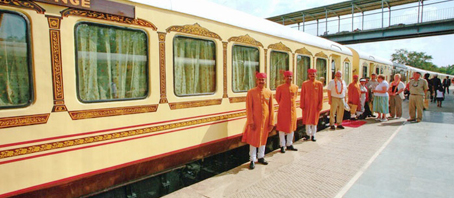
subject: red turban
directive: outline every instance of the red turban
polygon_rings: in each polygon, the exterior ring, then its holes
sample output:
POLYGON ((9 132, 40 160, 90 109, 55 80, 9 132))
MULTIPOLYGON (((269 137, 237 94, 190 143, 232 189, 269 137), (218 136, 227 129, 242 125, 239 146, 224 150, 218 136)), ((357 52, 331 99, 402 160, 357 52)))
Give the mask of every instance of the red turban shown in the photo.
POLYGON ((358 78, 360 76, 356 75, 353 75, 353 78, 358 78))
POLYGON ((306 72, 311 73, 316 73, 318 71, 315 69, 308 69, 308 71, 306 72))
POLYGON ((256 78, 260 79, 261 78, 266 78, 267 77, 266 73, 257 73, 256 76, 256 78))
POLYGON ((285 77, 292 76, 293 76, 293 72, 289 71, 285 71, 284 74, 285 77))

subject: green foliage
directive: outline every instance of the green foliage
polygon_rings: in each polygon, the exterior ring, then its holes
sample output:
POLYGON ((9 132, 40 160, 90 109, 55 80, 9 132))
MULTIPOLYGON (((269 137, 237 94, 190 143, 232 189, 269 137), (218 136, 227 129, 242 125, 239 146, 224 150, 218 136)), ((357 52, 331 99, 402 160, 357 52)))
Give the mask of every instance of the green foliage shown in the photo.
POLYGON ((442 67, 438 67, 430 61, 434 58, 430 55, 428 55, 424 52, 409 51, 405 49, 398 49, 397 51, 390 56, 392 56, 391 61, 402 64, 407 65, 426 70, 442 73, 453 74, 454 76, 454 65, 450 65, 442 67))

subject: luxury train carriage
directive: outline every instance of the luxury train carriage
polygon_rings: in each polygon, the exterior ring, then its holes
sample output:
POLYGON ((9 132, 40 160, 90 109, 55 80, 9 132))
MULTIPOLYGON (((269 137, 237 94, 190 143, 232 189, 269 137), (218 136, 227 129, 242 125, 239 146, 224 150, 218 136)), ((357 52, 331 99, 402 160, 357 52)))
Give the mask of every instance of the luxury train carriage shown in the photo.
MULTIPOLYGON (((189 162, 242 146, 241 139, 245 118, 245 99, 247 90, 255 86, 255 72, 268 72, 267 86, 273 91, 283 80, 282 71, 291 70, 295 72, 295 83, 300 86, 307 77, 306 72, 308 68, 317 68, 317 78, 325 83, 332 78, 335 71, 342 70, 347 84, 355 73, 365 77, 374 72, 390 76, 394 70, 392 63, 321 38, 313 36, 252 16, 207 2, 167 0, 149 2, 94 0, 42 0, 28 1, 10 0, 0 2, 0 197, 78 197, 139 178, 170 169, 189 162)), ((323 111, 326 113, 329 107, 326 98, 323 111)))

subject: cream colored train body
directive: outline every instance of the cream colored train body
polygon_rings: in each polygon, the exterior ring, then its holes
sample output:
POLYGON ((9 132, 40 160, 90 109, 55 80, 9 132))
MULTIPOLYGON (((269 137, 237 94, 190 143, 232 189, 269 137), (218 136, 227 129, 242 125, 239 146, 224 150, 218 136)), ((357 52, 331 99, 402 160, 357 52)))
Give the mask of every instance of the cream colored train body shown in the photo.
MULTIPOLYGON (((308 68, 318 68, 317 78, 326 82, 332 79, 335 71, 343 71, 345 81, 351 82, 353 74, 369 75, 376 71, 389 77, 392 65, 371 56, 364 55, 341 45, 282 26, 256 17, 207 2, 196 3, 180 0, 148 2, 94 0, 68 1, 41 0, 37 1, 12 1, 0 1, 2 24, 0 28, 8 36, 16 31, 25 33, 21 43, 3 35, 0 43, 3 50, 16 52, 26 63, 13 63, 28 71, 28 80, 23 80, 26 92, 24 103, 13 103, 17 98, 12 85, 17 82, 9 78, 2 81, 8 89, 1 95, 0 117, 0 197, 18 195, 24 197, 73 197, 85 195, 116 185, 173 168, 192 161, 244 145, 240 141, 245 121, 245 101, 246 91, 232 87, 239 74, 234 74, 234 67, 241 61, 234 53, 234 49, 256 51, 256 64, 247 63, 268 74, 267 85, 272 88, 283 82, 280 69, 294 71, 296 85, 301 86, 308 68), (203 83, 209 91, 190 92, 191 78, 205 76, 203 83), (196 44, 201 49, 191 58, 180 55, 188 50, 183 47, 185 43, 196 44), (186 64, 204 66, 203 73, 195 73, 182 66, 186 64), (14 26, 10 20, 21 23, 14 26), (187 69, 183 75, 181 68, 187 69)), ((22 72, 8 70, 3 76, 11 76, 22 72)), ((326 97, 323 108, 324 114, 330 109, 326 97)), ((11 68, 6 61, 1 63, 3 68, 11 68)), ((254 80, 250 73, 248 83, 254 80)), ((298 117, 302 116, 299 108, 298 117)))

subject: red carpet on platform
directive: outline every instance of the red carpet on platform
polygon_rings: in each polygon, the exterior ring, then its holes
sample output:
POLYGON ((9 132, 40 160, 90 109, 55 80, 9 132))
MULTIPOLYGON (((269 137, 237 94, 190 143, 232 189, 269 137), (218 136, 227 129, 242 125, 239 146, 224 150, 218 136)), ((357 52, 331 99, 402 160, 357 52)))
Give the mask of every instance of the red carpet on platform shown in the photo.
POLYGON ((366 123, 366 121, 358 120, 352 121, 348 120, 344 120, 342 123, 343 126, 355 128, 359 127, 366 123))

